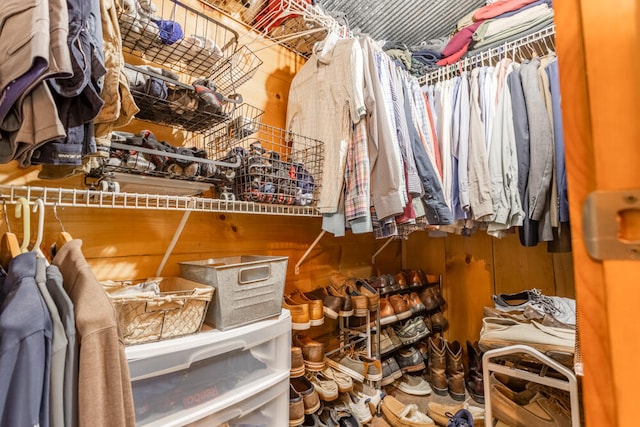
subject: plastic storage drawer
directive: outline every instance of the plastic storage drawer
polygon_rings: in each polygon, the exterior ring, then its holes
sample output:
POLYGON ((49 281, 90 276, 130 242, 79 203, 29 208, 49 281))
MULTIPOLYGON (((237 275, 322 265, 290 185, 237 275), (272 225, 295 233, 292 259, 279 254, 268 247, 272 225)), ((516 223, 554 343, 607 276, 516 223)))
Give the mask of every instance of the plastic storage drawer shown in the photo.
POLYGON ((224 332, 218 330, 206 331, 196 335, 140 345, 126 348, 130 371, 136 415, 136 424, 142 426, 181 426, 227 409, 250 397, 279 383, 289 375, 290 359, 290 314, 285 309, 277 319, 267 320, 224 332))
POLYGON ((229 427, 243 427, 247 426, 266 427, 288 426, 289 382, 289 378, 287 377, 274 386, 251 397, 237 404, 188 425, 190 427, 216 427, 228 422, 229 427))

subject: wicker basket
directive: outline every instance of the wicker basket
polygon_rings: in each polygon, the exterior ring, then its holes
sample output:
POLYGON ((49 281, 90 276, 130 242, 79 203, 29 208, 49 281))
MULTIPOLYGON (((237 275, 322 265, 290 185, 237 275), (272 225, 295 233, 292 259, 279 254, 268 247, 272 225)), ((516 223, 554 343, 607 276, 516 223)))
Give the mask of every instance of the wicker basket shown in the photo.
POLYGON ((103 287, 109 296, 117 312, 119 330, 125 345, 133 345, 162 340, 191 334, 198 333, 202 326, 207 308, 214 294, 214 288, 178 277, 153 278, 142 284, 147 285, 158 284, 159 294, 153 291, 126 293, 127 289, 140 288, 142 283, 121 282, 103 283, 103 287))

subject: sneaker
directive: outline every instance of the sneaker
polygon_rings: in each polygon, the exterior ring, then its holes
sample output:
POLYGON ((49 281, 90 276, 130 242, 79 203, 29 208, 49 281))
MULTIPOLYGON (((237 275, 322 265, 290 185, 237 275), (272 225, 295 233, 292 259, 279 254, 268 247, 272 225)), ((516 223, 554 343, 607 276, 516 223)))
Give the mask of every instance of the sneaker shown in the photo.
POLYGON ((395 359, 397 360, 398 364, 403 372, 416 372, 422 370, 426 368, 424 361, 421 354, 413 347, 409 347, 400 351, 395 355, 395 359))
POLYGON ((320 412, 318 418, 321 425, 328 427, 339 427, 338 417, 335 408, 324 407, 320 412))
POLYGON ((527 344, 543 353, 552 352, 573 355, 575 348, 575 331, 562 328, 548 327, 534 321, 530 323, 521 323, 511 319, 501 318, 488 318, 484 317, 482 321, 483 325, 480 334, 479 346, 481 350, 486 351, 493 348, 498 348, 519 343, 527 344))
POLYGON ((420 340, 428 335, 429 331, 426 326, 424 322, 421 318, 415 318, 405 323, 405 325, 397 331, 397 335, 401 342, 405 345, 412 344, 420 340))
MULTIPOLYGON (((360 360, 345 354, 338 354, 334 356, 326 358, 326 361, 328 365, 337 370, 346 374, 359 381, 363 381, 366 379, 373 381, 380 381, 382 377, 381 363, 377 360, 366 361, 360 360)), ((362 355, 360 358, 364 358, 362 355)))
MULTIPOLYGON (((389 336, 386 330, 384 330, 380 333, 379 337, 380 347, 380 351, 379 349, 380 354, 384 354, 394 350, 396 347, 389 336)), ((377 340, 373 337, 373 344, 374 350, 377 346, 377 340)))
POLYGON ((345 393, 353 390, 353 382, 351 377, 341 372, 334 369, 328 366, 321 371, 322 375, 326 378, 333 380, 336 384, 340 393, 345 393))
POLYGON ((472 415, 468 410, 464 409, 460 409, 450 418, 446 426, 447 427, 474 427, 474 419, 472 415))
POLYGON ((431 401, 427 403, 427 415, 435 421, 439 425, 446 426, 450 419, 452 414, 456 414, 459 410, 464 409, 470 412, 474 420, 474 423, 484 421, 484 409, 480 407, 467 404, 468 403, 450 404, 439 403, 431 401))
POLYGON ((565 324, 572 325, 576 325, 576 304, 574 299, 554 296, 547 296, 542 294, 540 290, 535 288, 530 290, 526 290, 518 293, 510 294, 503 293, 493 296, 495 308, 502 311, 524 311, 526 307, 530 307, 542 314, 548 314, 558 321, 565 324))
POLYGON ((338 398, 339 393, 337 385, 335 381, 325 376, 321 373, 314 373, 308 372, 306 377, 313 385, 321 400, 328 402, 332 401, 338 398))
POLYGON ((352 392, 342 394, 342 403, 351 414, 357 418, 360 423, 367 423, 371 421, 373 417, 368 405, 365 403, 365 399, 362 396, 352 392))
POLYGON ((399 380, 395 381, 394 386, 405 393, 418 396, 422 396, 431 394, 432 390, 428 383, 423 378, 419 376, 415 376, 404 374, 399 380))
POLYGON ((392 396, 388 395, 382 400, 382 410, 384 415, 392 426, 430 427, 435 425, 434 421, 424 413, 420 412, 416 404, 405 405, 392 396))
POLYGON ((381 366, 382 366, 383 378, 381 382, 382 386, 388 385, 392 383, 397 379, 402 377, 402 373, 398 365, 396 360, 391 356, 390 358, 383 360, 381 366))

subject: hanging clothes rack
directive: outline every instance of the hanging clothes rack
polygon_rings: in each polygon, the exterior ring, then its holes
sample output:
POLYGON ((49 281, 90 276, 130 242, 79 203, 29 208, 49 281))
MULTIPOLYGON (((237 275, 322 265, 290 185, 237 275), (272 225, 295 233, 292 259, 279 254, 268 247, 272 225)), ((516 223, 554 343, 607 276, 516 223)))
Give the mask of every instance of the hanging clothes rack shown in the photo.
POLYGON ((473 68, 484 65, 492 65, 496 63, 501 59, 505 57, 509 57, 520 62, 525 59, 530 59, 532 52, 523 53, 523 49, 530 49, 540 56, 546 55, 551 46, 554 46, 555 30, 555 24, 551 26, 512 41, 490 49, 477 52, 463 58, 456 63, 439 68, 423 76, 418 79, 421 86, 433 83, 445 76, 449 76, 453 74, 458 74, 463 71, 469 71, 473 68))

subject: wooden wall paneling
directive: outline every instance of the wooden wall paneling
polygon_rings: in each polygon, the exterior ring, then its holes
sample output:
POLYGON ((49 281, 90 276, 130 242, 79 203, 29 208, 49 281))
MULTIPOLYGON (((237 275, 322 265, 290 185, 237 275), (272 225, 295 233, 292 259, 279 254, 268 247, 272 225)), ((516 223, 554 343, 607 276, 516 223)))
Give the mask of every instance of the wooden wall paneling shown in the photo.
POLYGON ((553 277, 555 280, 555 295, 574 299, 576 298, 574 269, 573 258, 573 252, 565 252, 563 253, 552 253, 553 269, 553 277))
MULTIPOLYGON (((617 413, 619 386, 613 381, 612 350, 609 333, 609 311, 603 273, 602 264, 593 260, 587 255, 582 236, 582 206, 588 193, 596 189, 594 142, 591 126, 592 117, 589 107, 590 103, 599 104, 600 99, 594 99, 589 87, 585 48, 583 33, 587 24, 583 23, 582 12, 585 2, 570 0, 554 4, 557 33, 556 44, 558 54, 563 112, 563 117, 572 235, 572 242, 578 315, 578 328, 584 365, 583 394, 586 422, 587 426, 617 426, 621 420, 617 413)), ((597 25, 593 25, 593 31, 602 35, 617 27, 617 23, 600 21, 597 25)), ((609 89, 610 79, 601 77, 599 83, 609 89)), ((615 11, 618 6, 607 3, 605 7, 615 11)), ((615 57, 614 51, 608 50, 610 56, 615 57)), ((598 57, 594 56, 592 60, 598 62, 598 57)), ((618 42, 613 39, 613 47, 618 42)))
POLYGON ((405 251, 406 263, 403 267, 409 269, 421 269, 428 274, 444 275, 446 272, 445 247, 446 237, 430 237, 428 232, 415 232, 410 235, 405 245, 405 251))
POLYGON ((495 293, 515 293, 523 290, 535 288, 540 289, 544 295, 556 295, 552 254, 548 253, 546 244, 540 244, 534 247, 525 247, 521 245, 517 234, 511 234, 501 239, 492 239, 493 251, 494 251, 495 293))
POLYGON ((477 233, 471 237, 464 237, 457 235, 450 235, 445 238, 446 268, 443 285, 444 297, 447 302, 445 315, 449 321, 449 329, 445 335, 451 341, 458 340, 464 343, 466 339, 473 341, 478 339, 483 315, 483 307, 487 305, 491 306, 495 280, 495 269, 492 245, 493 238, 483 233, 477 233))
MULTIPOLYGON (((640 112, 638 77, 639 73, 637 48, 640 34, 636 18, 640 7, 637 2, 618 0, 601 5, 596 2, 581 1, 581 7, 591 119, 596 186, 597 190, 624 190, 629 188, 640 189, 640 171, 638 167, 640 127, 638 120, 640 112), (608 48, 608 55, 616 61, 602 61, 599 55, 603 48, 608 48)), ((615 392, 618 426, 633 426, 637 411, 636 386, 640 379, 636 356, 640 350, 640 325, 637 320, 637 308, 628 302, 640 299, 640 289, 637 285, 637 279, 640 275, 640 264, 636 261, 614 261, 604 260, 602 266, 606 303, 600 307, 608 317, 608 323, 600 326, 608 329, 611 359, 589 361, 599 365, 612 361, 611 378, 615 392)), ((582 342, 586 347, 602 337, 598 334, 591 337, 584 336, 582 342)))

